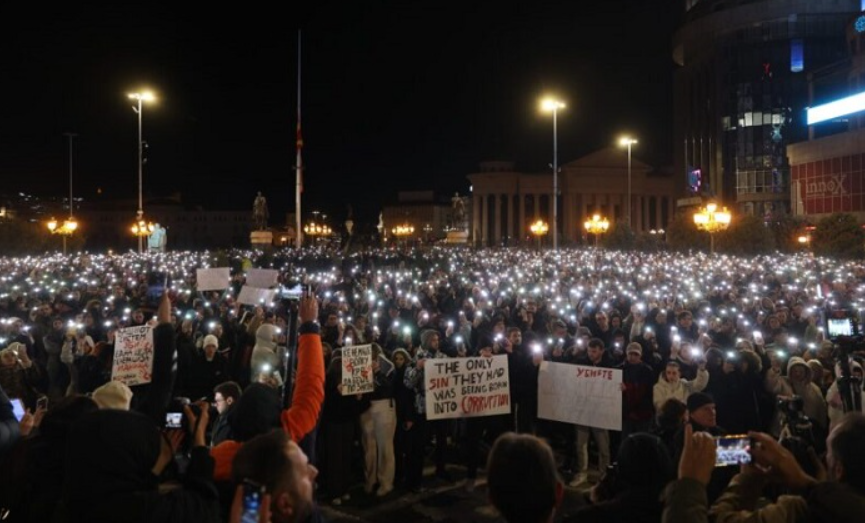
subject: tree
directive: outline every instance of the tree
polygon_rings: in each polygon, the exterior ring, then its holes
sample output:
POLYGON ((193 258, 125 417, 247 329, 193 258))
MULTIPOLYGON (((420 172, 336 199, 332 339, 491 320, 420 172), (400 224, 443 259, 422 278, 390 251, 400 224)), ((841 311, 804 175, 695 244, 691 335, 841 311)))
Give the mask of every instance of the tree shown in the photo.
POLYGON ((843 258, 862 258, 865 253, 865 234, 854 216, 846 213, 835 213, 818 221, 813 235, 812 244, 815 254, 843 258))
POLYGON ((26 254, 37 254, 62 249, 62 239, 54 237, 40 222, 31 222, 19 219, 0 220, 0 243, 3 247, 3 254, 12 256, 26 254))
POLYGON ((806 228, 809 224, 805 217, 784 214, 769 222, 769 228, 773 233, 775 240, 775 245, 777 249, 783 252, 798 252, 802 247, 798 241, 798 237, 804 233, 806 228))
POLYGON ((612 249, 630 250, 634 248, 636 243, 636 238, 634 232, 626 222, 614 222, 610 231, 606 234, 602 236, 600 242, 605 248, 612 249))
POLYGON ((726 231, 716 233, 716 251, 740 255, 766 254, 775 250, 775 237, 772 231, 761 217, 746 215, 735 217, 726 231))

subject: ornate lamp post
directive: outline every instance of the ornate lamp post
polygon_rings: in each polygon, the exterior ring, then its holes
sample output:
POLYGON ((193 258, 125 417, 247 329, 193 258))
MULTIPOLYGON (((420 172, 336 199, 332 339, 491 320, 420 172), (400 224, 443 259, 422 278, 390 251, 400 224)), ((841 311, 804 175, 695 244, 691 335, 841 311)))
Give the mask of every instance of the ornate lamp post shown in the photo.
POLYGON ((130 230, 134 236, 138 237, 139 241, 139 253, 143 253, 144 239, 153 233, 155 227, 153 223, 148 222, 143 219, 138 219, 130 228, 130 230))
POLYGON ((406 222, 402 224, 396 226, 392 228, 391 232, 397 239, 398 244, 400 240, 406 239, 414 234, 415 230, 414 226, 406 222))
POLYGON ((595 238, 595 247, 597 248, 600 235, 608 231, 610 224, 607 218, 602 217, 600 214, 594 214, 591 219, 584 221, 584 227, 589 234, 593 234, 595 238))
POLYGON ((542 237, 548 233, 549 229, 549 225, 539 218, 537 221, 531 224, 529 228, 531 233, 537 238, 538 248, 539 250, 541 247, 542 237))
POLYGON ((128 98, 137 102, 137 106, 133 104, 133 110, 137 113, 138 131, 138 208, 136 222, 132 227, 134 233, 138 238, 139 253, 144 253, 144 238, 150 234, 143 234, 144 229, 153 232, 153 224, 144 222, 143 199, 143 168, 144 160, 143 156, 144 146, 142 135, 143 102, 155 101, 155 96, 148 91, 138 93, 129 93, 128 98))
POLYGON ((78 223, 70 215, 70 218, 64 221, 63 224, 58 226, 57 220, 53 218, 47 223, 47 227, 52 234, 59 234, 62 236, 63 244, 63 254, 67 254, 67 237, 72 235, 78 227, 78 223))
POLYGON ((694 222, 698 230, 709 232, 710 238, 710 254, 714 254, 714 233, 728 229, 731 222, 731 215, 725 206, 719 210, 717 204, 713 203, 709 203, 706 207, 699 210, 694 214, 694 222))
POLYGON ((320 223, 313 222, 309 223, 303 227, 303 232, 308 236, 315 239, 316 241, 320 238, 327 237, 331 235, 333 231, 328 225, 320 223))

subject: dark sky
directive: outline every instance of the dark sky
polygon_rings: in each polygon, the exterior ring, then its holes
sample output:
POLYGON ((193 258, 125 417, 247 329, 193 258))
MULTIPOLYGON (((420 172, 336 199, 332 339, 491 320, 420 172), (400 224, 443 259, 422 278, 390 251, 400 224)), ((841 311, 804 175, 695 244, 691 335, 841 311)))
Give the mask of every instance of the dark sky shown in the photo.
POLYGON ((671 163, 672 73, 670 43, 681 3, 675 0, 535 1, 518 8, 501 2, 390 1, 332 2, 321 0, 302 10, 292 4, 231 4, 215 10, 154 4, 36 8, 2 4, 0 15, 0 192, 28 191, 47 196, 68 192, 66 130, 81 134, 75 145, 75 193, 90 199, 100 187, 106 197, 137 198, 136 117, 125 94, 146 85, 156 92, 160 101, 144 110, 144 138, 150 145, 144 179, 145 193, 159 195, 181 190, 184 200, 215 208, 249 209, 257 190, 263 191, 275 213, 293 208, 296 108, 297 28, 303 29, 302 111, 306 176, 305 210, 322 209, 339 216, 351 202, 361 217, 376 215, 381 204, 394 198, 397 189, 435 189, 445 194, 469 190, 465 176, 486 159, 514 160, 521 171, 540 171, 552 161, 551 117, 538 112, 538 100, 545 91, 559 94, 569 105, 559 116, 559 158, 561 164, 613 143, 622 130, 633 132, 641 141, 633 155, 656 166, 671 163))

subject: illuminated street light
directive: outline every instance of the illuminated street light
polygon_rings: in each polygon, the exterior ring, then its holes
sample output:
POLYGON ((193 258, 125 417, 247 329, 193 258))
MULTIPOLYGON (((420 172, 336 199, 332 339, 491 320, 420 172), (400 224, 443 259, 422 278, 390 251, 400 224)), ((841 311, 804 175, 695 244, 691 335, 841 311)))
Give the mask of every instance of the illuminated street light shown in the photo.
POLYGON ((57 220, 53 218, 46 224, 51 234, 58 234, 62 235, 63 243, 63 250, 64 256, 67 252, 67 237, 72 235, 77 229, 78 223, 71 217, 63 222, 63 224, 58 226, 57 220))
POLYGON ((595 235, 595 245, 597 248, 598 244, 599 236, 609 230, 610 224, 607 218, 603 217, 599 214, 595 213, 592 218, 584 222, 584 227, 587 233, 595 235))
POLYGON ((553 250, 557 250, 558 244, 557 238, 558 238, 557 222, 558 210, 557 202, 558 190, 558 171, 557 148, 557 114, 559 109, 565 108, 565 104, 562 102, 553 98, 546 98, 541 101, 541 109, 546 112, 552 112, 553 118, 553 185, 552 216, 553 250))
POLYGON ((542 236, 546 235, 549 231, 549 227, 547 223, 540 219, 535 222, 531 224, 529 228, 531 233, 537 238, 538 247, 540 250, 542 236))
MULTIPOLYGON (((140 232, 133 232, 138 238, 139 253, 144 253, 144 237, 148 235, 141 232, 148 229, 145 227, 140 227, 139 224, 144 224, 143 197, 143 150, 144 144, 142 134, 143 102, 151 102, 156 100, 155 95, 149 91, 142 91, 144 92, 129 93, 127 98, 137 101, 137 107, 133 104, 133 110, 138 114, 138 200, 137 223, 132 227, 140 232)), ((152 224, 145 224, 150 226, 150 232, 152 232, 152 224)))
POLYGON ((725 206, 719 211, 716 203, 709 203, 706 207, 699 210, 694 214, 694 222, 699 230, 708 232, 710 236, 710 254, 714 254, 714 233, 728 229, 731 222, 731 215, 725 206))
POLYGON ((310 236, 315 237, 329 236, 332 234, 332 230, 329 226, 320 223, 316 223, 313 221, 304 226, 303 229, 304 233, 310 236))
POLYGON ((635 139, 625 136, 620 139, 620 145, 627 147, 628 165, 628 174, 627 197, 627 219, 629 227, 633 230, 631 206, 632 207, 631 201, 632 197, 632 178, 631 174, 632 160, 631 151, 633 145, 639 142, 635 139))

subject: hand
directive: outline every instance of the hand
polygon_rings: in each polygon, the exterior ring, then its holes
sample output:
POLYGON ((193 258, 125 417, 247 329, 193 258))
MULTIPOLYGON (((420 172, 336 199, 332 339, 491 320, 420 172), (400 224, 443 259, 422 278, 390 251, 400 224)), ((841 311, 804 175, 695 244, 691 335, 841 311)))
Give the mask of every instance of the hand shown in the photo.
MULTIPOLYGON (((243 515, 243 485, 239 485, 236 489, 230 511, 229 519, 229 523, 241 523, 243 515)), ((271 523, 271 511, 270 513, 271 497, 269 493, 262 496, 258 517, 258 523, 271 523)))
POLYGON ((344 384, 341 383, 337 384, 336 388, 339 393, 342 394, 343 390, 343 385, 344 384))
POLYGON ((200 401, 195 403, 200 412, 197 417, 189 405, 184 405, 184 411, 193 440, 193 446, 205 446, 205 437, 206 430, 209 420, 209 406, 206 402, 200 401))
POLYGON ((171 323, 171 304, 168 292, 168 288, 166 287, 161 297, 157 310, 156 317, 159 324, 171 323))
POLYGON ((620 389, 623 393, 624 392, 627 390, 627 386, 623 381, 620 385, 620 389))
POLYGON ((425 365, 425 358, 421 358, 423 359, 419 359, 416 364, 416 368, 420 370, 423 370, 425 365))
POLYGON ((564 350, 560 347, 555 347, 552 352, 552 356, 557 358, 562 357, 564 350))
POLYGON ((716 447, 714 439, 707 433, 703 432, 694 433, 692 427, 690 423, 685 424, 684 445, 679 464, 678 474, 680 479, 688 478, 696 480, 705 486, 709 483, 716 460, 716 447))
POLYGON ((752 440, 751 453, 754 459, 750 470, 763 474, 790 488, 802 490, 817 481, 802 470, 792 453, 775 440, 772 436, 763 433, 752 432, 748 433, 752 440))
POLYGON ((454 327, 452 325, 448 325, 448 326, 446 329, 445 336, 446 338, 450 338, 452 335, 454 331, 454 327))
POLYGON ((36 426, 36 418, 28 408, 19 423, 19 430, 21 437, 25 437, 29 436, 32 431, 36 426))
POLYGON ((318 318, 318 300, 313 296, 303 296, 300 302, 299 313, 301 324, 314 321, 318 318))

